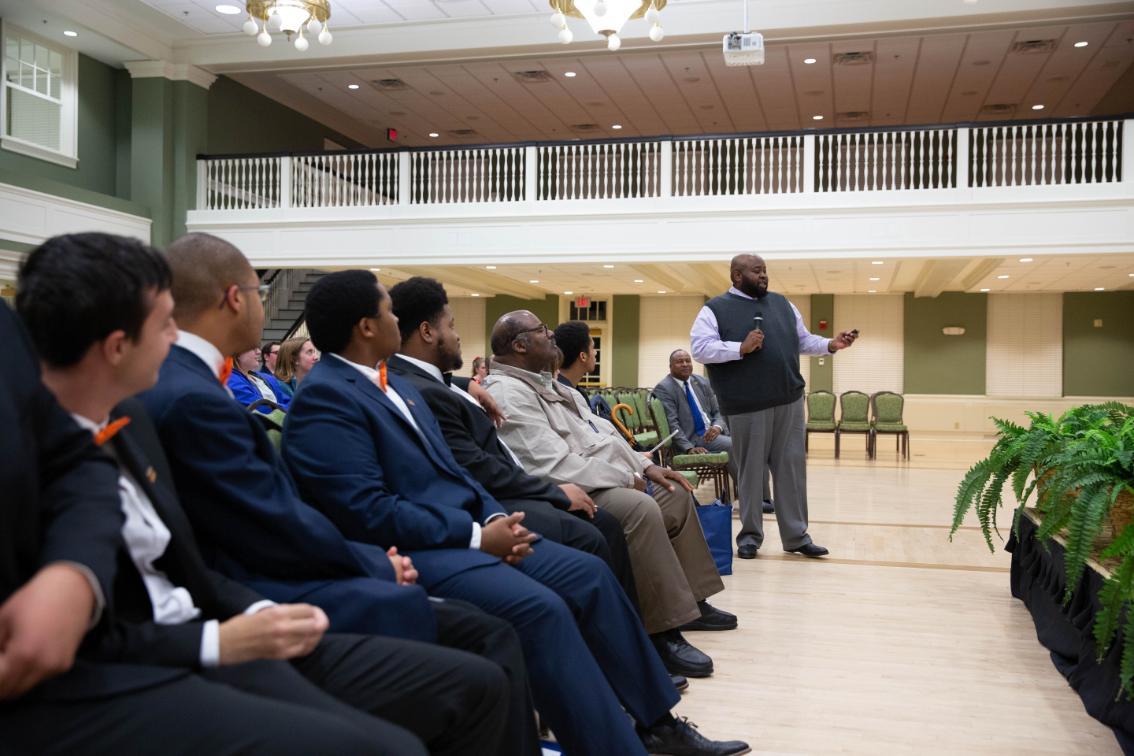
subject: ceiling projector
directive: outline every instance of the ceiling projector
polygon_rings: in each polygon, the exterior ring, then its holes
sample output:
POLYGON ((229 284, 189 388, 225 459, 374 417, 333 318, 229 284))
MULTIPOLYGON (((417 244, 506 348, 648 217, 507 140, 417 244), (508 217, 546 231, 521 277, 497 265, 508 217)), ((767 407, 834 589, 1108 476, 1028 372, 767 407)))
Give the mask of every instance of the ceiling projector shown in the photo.
POLYGON ((723 36, 723 52, 725 64, 732 67, 762 65, 765 61, 764 41, 762 35, 758 32, 731 32, 723 36))

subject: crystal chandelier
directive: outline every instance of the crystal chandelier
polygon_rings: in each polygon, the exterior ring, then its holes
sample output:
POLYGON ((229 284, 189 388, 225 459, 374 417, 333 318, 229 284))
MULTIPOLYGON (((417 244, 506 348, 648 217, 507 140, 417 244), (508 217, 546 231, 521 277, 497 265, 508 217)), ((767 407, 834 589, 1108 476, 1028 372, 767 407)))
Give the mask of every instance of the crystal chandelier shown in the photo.
POLYGON ((289 40, 294 39, 295 49, 305 51, 310 46, 305 33, 316 37, 320 44, 329 45, 333 39, 328 27, 328 20, 331 13, 329 0, 247 0, 246 7, 249 17, 243 26, 244 33, 255 37, 259 45, 266 47, 272 43, 271 31, 283 31, 289 40))
POLYGON ((659 18, 659 12, 667 5, 667 0, 548 0, 554 12, 549 20, 559 30, 558 39, 563 45, 573 41, 573 34, 567 25, 566 16, 585 19, 595 33, 606 37, 608 50, 618 50, 622 44, 618 33, 629 19, 644 17, 651 25, 649 36, 652 41, 657 42, 663 40, 664 34, 659 18))

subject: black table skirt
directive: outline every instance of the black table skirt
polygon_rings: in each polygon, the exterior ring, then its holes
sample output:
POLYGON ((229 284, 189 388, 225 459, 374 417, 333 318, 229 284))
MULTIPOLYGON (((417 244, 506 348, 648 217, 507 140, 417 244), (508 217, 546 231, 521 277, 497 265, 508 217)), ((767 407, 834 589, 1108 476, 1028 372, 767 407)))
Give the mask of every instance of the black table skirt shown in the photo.
POLYGON ((1022 600, 1031 613, 1039 640, 1049 651, 1054 664, 1078 693, 1090 715, 1112 728, 1125 754, 1134 754, 1134 703, 1118 698, 1121 645, 1116 641, 1103 661, 1097 663, 1092 627, 1100 607, 1097 596, 1104 580, 1095 570, 1086 569, 1069 603, 1065 606, 1061 603, 1066 583, 1063 546, 1051 540, 1047 550, 1035 540, 1037 525, 1027 517, 1021 520, 1020 539, 1010 538, 1007 548, 1011 553, 1011 589, 1013 596, 1022 600))

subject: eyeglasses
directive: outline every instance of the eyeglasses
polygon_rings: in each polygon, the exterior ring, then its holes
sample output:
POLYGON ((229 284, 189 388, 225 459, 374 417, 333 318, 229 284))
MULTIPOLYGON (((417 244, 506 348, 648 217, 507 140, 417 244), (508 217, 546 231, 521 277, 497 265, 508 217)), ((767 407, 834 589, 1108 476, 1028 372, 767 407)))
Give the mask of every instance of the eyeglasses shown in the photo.
POLYGON ((516 337, 528 333, 536 332, 542 330, 544 334, 548 339, 553 338, 553 333, 542 321, 538 326, 517 332, 516 337))
MULTIPOLYGON (((235 288, 241 291, 249 291, 254 290, 258 291, 259 299, 263 305, 267 305, 271 288, 270 284, 244 285, 234 284, 235 288)), ((219 307, 223 308, 225 302, 227 298, 228 288, 226 290, 219 307)))

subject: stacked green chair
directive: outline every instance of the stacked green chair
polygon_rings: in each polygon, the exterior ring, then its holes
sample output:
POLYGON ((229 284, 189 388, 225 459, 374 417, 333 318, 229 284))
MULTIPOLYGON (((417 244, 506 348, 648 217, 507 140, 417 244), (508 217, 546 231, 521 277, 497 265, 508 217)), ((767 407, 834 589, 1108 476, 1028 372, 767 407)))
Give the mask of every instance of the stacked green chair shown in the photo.
POLYGON ((862 434, 866 436, 866 452, 868 460, 874 458, 874 429, 870 422, 869 412, 870 404, 870 396, 860 391, 845 391, 840 396, 840 418, 837 428, 838 432, 836 436, 836 458, 839 454, 838 448, 841 436, 845 434, 862 434))
MULTIPOLYGON (((658 464, 667 465, 687 478, 694 487, 698 485, 701 478, 711 479, 714 483, 715 495, 722 501, 732 501, 731 477, 728 470, 729 457, 727 452, 700 454, 673 454, 672 439, 665 441, 657 455, 658 464)), ((672 431, 663 406, 659 399, 651 397, 649 403, 659 438, 666 439, 672 431)))
POLYGON ((903 458, 908 460, 910 456, 908 427, 903 422, 904 398, 901 394, 888 391, 875 393, 871 398, 871 422, 875 435, 875 445, 878 434, 893 434, 896 438, 896 449, 903 458))
POLYGON ((813 433, 829 433, 835 435, 835 457, 839 457, 839 443, 838 428, 835 419, 836 396, 832 393, 824 390, 818 390, 808 393, 806 401, 808 415, 805 438, 805 452, 809 447, 809 436, 813 433))

